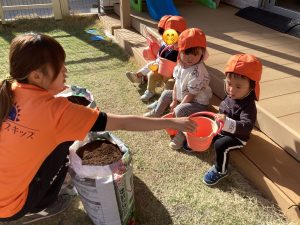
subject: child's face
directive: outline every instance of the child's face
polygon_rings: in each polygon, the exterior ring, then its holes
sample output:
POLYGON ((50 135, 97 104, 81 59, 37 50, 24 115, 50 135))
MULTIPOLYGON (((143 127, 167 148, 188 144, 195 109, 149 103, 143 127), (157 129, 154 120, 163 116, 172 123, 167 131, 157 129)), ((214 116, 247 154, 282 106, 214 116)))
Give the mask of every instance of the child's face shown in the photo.
POLYGON ((180 54, 180 59, 183 64, 185 67, 189 67, 196 64, 200 61, 202 55, 202 51, 199 47, 198 54, 194 55, 195 54, 185 54, 184 51, 181 51, 180 54))
POLYGON ((234 76, 228 76, 227 74, 225 81, 225 88, 227 95, 233 99, 242 99, 248 95, 251 90, 250 87, 250 83, 249 79, 245 78, 238 77, 234 76))

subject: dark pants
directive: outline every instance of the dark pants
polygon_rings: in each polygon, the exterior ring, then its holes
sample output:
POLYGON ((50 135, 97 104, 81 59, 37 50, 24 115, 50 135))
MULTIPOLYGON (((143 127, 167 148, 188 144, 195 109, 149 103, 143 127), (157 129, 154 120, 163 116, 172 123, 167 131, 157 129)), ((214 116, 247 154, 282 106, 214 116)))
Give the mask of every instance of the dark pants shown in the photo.
POLYGON ((69 162, 69 146, 74 142, 64 142, 56 147, 54 151, 47 157, 43 163, 35 176, 29 185, 29 189, 27 199, 22 209, 16 214, 8 218, 0 218, 0 221, 9 221, 16 220, 22 217, 28 213, 35 213, 41 211, 56 201, 60 190, 63 183, 68 170, 69 162))
POLYGON ((217 171, 223 173, 227 172, 227 170, 229 159, 229 153, 231 150, 235 150, 240 149, 244 146, 239 140, 233 137, 229 136, 222 135, 218 135, 213 138, 214 143, 214 149, 216 153, 216 164, 215 164, 217 171))

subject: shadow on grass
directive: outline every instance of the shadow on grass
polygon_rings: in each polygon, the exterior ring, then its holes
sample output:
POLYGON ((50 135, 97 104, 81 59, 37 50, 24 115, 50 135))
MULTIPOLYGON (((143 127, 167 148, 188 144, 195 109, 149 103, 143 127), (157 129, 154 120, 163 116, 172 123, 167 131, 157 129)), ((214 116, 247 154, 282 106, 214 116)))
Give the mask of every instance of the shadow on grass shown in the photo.
POLYGON ((156 225, 166 225, 173 224, 172 220, 167 210, 164 206, 153 194, 142 180, 141 180, 136 176, 133 178, 134 184, 136 215, 137 225, 149 224, 156 225))
MULTIPOLYGON (((97 35, 105 36, 101 26, 97 24, 96 27, 94 27, 97 21, 97 17, 93 16, 72 16, 59 21, 52 19, 41 19, 19 20, 0 26, 0 37, 9 43, 11 42, 11 40, 19 34, 31 32, 41 33, 45 33, 55 38, 60 42, 60 39, 74 37, 84 42, 88 45, 92 46, 100 51, 105 53, 108 55, 102 59, 96 59, 99 60, 108 60, 112 58, 116 58, 122 61, 128 61, 129 57, 120 46, 108 39, 103 40, 99 41, 94 41, 90 38, 94 35, 84 32, 88 29, 95 28, 97 31, 97 35), (61 31, 68 34, 57 34, 61 31)), ((93 63, 96 60, 93 58, 88 58, 84 61, 93 63)), ((72 62, 73 64, 77 62, 72 62)), ((68 61, 66 64, 68 65, 68 61)))

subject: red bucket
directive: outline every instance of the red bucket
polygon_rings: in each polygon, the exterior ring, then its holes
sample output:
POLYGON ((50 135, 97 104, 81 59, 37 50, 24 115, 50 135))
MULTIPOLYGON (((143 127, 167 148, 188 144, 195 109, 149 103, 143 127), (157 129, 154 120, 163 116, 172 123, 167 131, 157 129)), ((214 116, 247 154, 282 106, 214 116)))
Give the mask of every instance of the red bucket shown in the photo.
POLYGON ((206 116, 215 117, 215 114, 211 112, 207 112, 203 111, 205 112, 199 112, 191 115, 190 118, 196 122, 198 126, 197 127, 196 131, 192 133, 189 132, 185 133, 187 140, 188 145, 192 150, 200 152, 205 151, 210 147, 213 137, 217 135, 220 132, 224 125, 224 124, 221 120, 216 121, 206 117, 201 116, 203 115, 206 116))
POLYGON ((159 64, 158 73, 163 76, 169 78, 170 78, 173 76, 173 72, 175 65, 176 67, 176 62, 174 62, 170 60, 160 57, 159 60, 159 64))
MULTIPOLYGON (((173 129, 167 128, 166 131, 170 136, 175 136, 176 135, 178 131, 173 129)), ((161 118, 174 118, 174 114, 173 113, 169 113, 165 115, 161 118)))

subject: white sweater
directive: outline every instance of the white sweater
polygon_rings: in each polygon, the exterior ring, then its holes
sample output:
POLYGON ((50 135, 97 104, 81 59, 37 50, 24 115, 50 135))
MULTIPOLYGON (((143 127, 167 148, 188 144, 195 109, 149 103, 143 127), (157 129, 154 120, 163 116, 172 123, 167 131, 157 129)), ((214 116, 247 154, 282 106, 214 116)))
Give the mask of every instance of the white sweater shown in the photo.
POLYGON ((210 76, 203 63, 204 62, 199 63, 187 68, 184 68, 178 63, 174 69, 173 76, 175 80, 177 100, 181 102, 185 96, 190 93, 196 96, 193 101, 204 105, 208 105, 209 101, 212 96, 212 91, 209 85, 210 80, 210 76))

